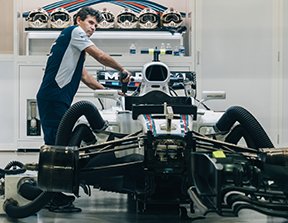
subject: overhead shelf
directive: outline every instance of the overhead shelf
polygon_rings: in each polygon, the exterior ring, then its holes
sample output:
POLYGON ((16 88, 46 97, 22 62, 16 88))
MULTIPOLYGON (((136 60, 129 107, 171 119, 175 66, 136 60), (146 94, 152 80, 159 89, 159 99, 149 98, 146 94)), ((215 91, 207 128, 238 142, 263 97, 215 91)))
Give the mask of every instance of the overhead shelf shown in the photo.
MULTIPOLYGON (((181 39, 182 37, 183 36, 179 33, 172 33, 168 31, 96 31, 91 37, 91 39, 177 39, 181 39)), ((56 39, 60 33, 60 31, 41 31, 35 30, 33 31, 26 31, 26 37, 28 40, 31 39, 56 39)))
MULTIPOLYGON (((94 42, 103 50, 111 54, 125 54, 131 43, 136 43, 139 50, 143 48, 151 47, 160 46, 162 42, 169 43, 173 46, 178 46, 183 42, 183 37, 181 33, 173 33, 169 31, 165 30, 138 30, 98 30, 89 38, 94 42)), ((26 55, 35 55, 48 54, 50 47, 53 42, 60 34, 61 30, 56 30, 31 29, 25 30, 26 38, 26 55)))

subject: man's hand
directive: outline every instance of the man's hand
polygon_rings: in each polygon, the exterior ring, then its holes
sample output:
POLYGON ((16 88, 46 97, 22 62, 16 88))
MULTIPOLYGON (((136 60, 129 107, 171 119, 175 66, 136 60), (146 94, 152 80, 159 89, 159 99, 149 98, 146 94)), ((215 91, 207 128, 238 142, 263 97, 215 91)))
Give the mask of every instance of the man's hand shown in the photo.
POLYGON ((120 81, 122 84, 121 91, 123 92, 124 96, 127 91, 127 87, 129 80, 130 82, 131 73, 128 71, 124 69, 120 74, 120 81))
POLYGON ((128 70, 124 69, 120 74, 120 79, 121 83, 128 83, 130 80, 130 78, 132 75, 128 70))

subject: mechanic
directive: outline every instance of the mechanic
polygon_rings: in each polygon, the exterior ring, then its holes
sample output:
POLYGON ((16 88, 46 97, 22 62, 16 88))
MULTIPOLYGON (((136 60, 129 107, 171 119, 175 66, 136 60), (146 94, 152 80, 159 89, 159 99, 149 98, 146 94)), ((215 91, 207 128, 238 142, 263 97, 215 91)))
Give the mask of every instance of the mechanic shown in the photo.
POLYGON ((64 114, 69 108, 71 105, 81 80, 90 88, 94 90, 99 89, 104 89, 104 86, 97 82, 93 76, 88 73, 84 66, 85 56, 86 52, 99 62, 104 65, 112 68, 127 75, 127 77, 122 81, 127 83, 131 74, 110 56, 94 45, 90 38, 96 29, 98 24, 103 19, 100 12, 90 7, 85 7, 80 9, 74 18, 74 25, 64 29, 56 40, 52 45, 49 57, 47 62, 43 79, 39 90, 37 94, 37 101, 40 119, 44 135, 44 140, 46 145, 54 145, 58 126, 64 114))
MULTIPOLYGON (((44 141, 46 145, 55 145, 55 142, 58 126, 64 114, 69 108, 78 89, 81 80, 90 88, 94 90, 103 88, 105 87, 95 80, 93 76, 88 73, 84 66, 86 52, 103 65, 107 66, 124 73, 126 77, 122 82, 128 82, 131 73, 124 68, 110 56, 97 47, 90 39, 102 17, 100 12, 90 7, 85 7, 80 9, 74 18, 74 25, 64 29, 51 47, 50 54, 48 58, 43 79, 37 94, 37 101, 40 119, 44 135, 44 141)), ((75 208, 72 203, 75 198, 61 193, 57 193, 50 203, 49 210, 64 212, 69 212, 80 211, 79 208, 75 208)))

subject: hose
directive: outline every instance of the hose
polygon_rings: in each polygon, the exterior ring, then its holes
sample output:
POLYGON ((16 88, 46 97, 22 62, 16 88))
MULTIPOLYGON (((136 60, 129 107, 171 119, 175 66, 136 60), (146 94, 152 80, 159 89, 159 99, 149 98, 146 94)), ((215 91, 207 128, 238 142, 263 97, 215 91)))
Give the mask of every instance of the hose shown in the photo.
POLYGON ((221 131, 226 132, 230 131, 231 127, 238 121, 245 130, 249 136, 250 136, 254 143, 253 148, 272 148, 274 147, 272 142, 271 141, 263 128, 260 124, 252 114, 242 107, 238 106, 233 106, 228 109, 225 112, 221 117, 216 124, 216 128, 221 131))
POLYGON ((225 142, 228 142, 233 144, 237 144, 240 140, 243 137, 246 143, 249 148, 256 148, 256 146, 253 139, 249 134, 247 130, 240 124, 238 124, 232 129, 226 137, 225 140, 225 142))
MULTIPOLYGON (((19 184, 18 189, 18 193, 23 197, 28 200, 32 201, 26 204, 27 205, 19 206, 19 205, 17 201, 11 198, 6 199, 3 205, 3 209, 10 218, 23 218, 28 217, 34 214, 40 210, 52 199, 55 194, 54 192, 44 192, 39 188, 36 185, 35 181, 30 179, 31 178, 23 178, 17 183, 19 184)), ((15 165, 20 164, 16 161, 14 161, 9 163, 6 167, 6 168, 10 168, 15 165)))
POLYGON ((5 170, 8 170, 12 168, 12 167, 16 167, 23 168, 24 166, 24 164, 18 161, 11 161, 6 165, 5 170))
POLYGON ((80 124, 76 126, 72 133, 71 138, 69 141, 68 146, 76 146, 80 147, 81 142, 82 140, 87 143, 92 144, 96 143, 96 141, 97 141, 95 136, 92 132, 90 128, 85 124, 80 124))
POLYGON ((66 112, 61 120, 57 131, 56 138, 56 145, 65 146, 69 145, 69 141, 71 138, 72 130, 77 120, 83 115, 84 115, 89 123, 92 130, 95 131, 100 131, 106 128, 108 123, 104 121, 98 110, 95 106, 95 105, 88 101, 79 101, 71 106, 66 112))
POLYGON ((13 175, 20 174, 26 172, 26 170, 23 163, 22 163, 18 161, 12 161, 8 163, 4 169, 0 169, 0 179, 4 177, 6 176, 4 175, 13 175), (19 167, 19 169, 14 168, 14 167, 19 167), (13 167, 13 169, 11 169, 12 167, 13 167))
POLYGON ((23 218, 28 217, 34 214, 40 210, 51 200, 54 195, 54 192, 42 192, 38 197, 31 202, 23 206, 18 206, 18 202, 12 199, 8 199, 4 202, 3 207, 3 208, 7 215, 11 218, 23 218))
MULTIPOLYGON (((76 126, 71 135, 71 137, 69 141, 68 146, 75 146, 79 147, 81 146, 81 142, 83 141, 88 144, 93 144, 97 142, 97 140, 95 136, 92 132, 90 128, 85 124, 80 124, 76 126)), ((80 168, 86 165, 86 159, 81 159, 83 160, 79 160, 79 168, 80 168)), ((59 134, 59 138, 62 138, 61 134, 60 136, 59 134)))
POLYGON ((26 199, 32 201, 38 197, 43 191, 38 187, 37 188, 36 182, 30 181, 26 182, 23 182, 25 183, 21 184, 18 190, 18 194, 19 194, 26 199))

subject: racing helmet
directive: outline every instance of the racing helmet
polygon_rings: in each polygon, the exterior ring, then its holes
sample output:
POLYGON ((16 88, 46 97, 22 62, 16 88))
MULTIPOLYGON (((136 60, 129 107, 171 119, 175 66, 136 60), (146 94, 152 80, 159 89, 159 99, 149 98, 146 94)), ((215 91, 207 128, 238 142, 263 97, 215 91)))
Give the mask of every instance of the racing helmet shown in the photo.
POLYGON ((138 18, 139 16, 139 24, 140 28, 145 29, 153 29, 157 28, 159 21, 159 17, 157 13, 157 12, 150 8, 145 8, 140 12, 138 18))
POLYGON ((161 21, 163 26, 166 27, 171 27, 176 28, 182 25, 183 19, 181 15, 178 11, 171 7, 171 8, 168 9, 164 11, 161 17, 161 21))
POLYGON ((65 28, 71 25, 71 17, 69 13, 65 8, 60 7, 53 10, 50 15, 51 24, 51 28, 65 28))
POLYGON ((122 10, 121 10, 117 16, 117 24, 119 28, 128 29, 137 28, 138 21, 138 17, 137 17, 136 13, 135 13, 130 9, 126 8, 122 10))
POLYGON ((28 27, 33 28, 47 28, 48 26, 49 16, 47 12, 43 8, 39 8, 30 11, 27 18, 26 17, 26 21, 28 21, 28 27))
POLYGON ((107 10, 107 8, 103 8, 103 11, 102 9, 101 14, 103 19, 98 25, 99 28, 114 28, 114 24, 115 18, 111 11, 107 10))

